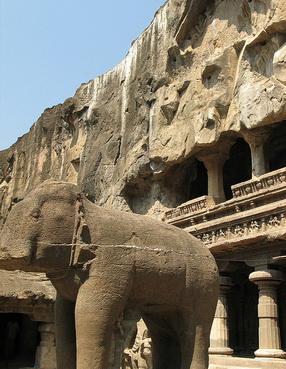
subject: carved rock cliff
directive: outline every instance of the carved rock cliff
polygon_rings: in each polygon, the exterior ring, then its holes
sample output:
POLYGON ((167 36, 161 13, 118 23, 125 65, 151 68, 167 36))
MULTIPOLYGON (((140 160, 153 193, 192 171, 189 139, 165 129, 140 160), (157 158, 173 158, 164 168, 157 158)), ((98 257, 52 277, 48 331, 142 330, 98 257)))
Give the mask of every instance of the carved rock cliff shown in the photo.
POLYGON ((86 195, 97 204, 136 212, 158 216, 165 210, 177 206, 186 201, 184 172, 192 156, 207 147, 218 145, 222 137, 286 120, 286 15, 285 0, 203 0, 170 0, 159 9, 150 25, 132 45, 125 59, 112 70, 101 76, 80 86, 73 97, 61 104, 45 111, 27 134, 22 137, 10 148, 0 152, 0 228, 5 220, 9 209, 36 185, 48 178, 60 179, 79 184, 86 195))

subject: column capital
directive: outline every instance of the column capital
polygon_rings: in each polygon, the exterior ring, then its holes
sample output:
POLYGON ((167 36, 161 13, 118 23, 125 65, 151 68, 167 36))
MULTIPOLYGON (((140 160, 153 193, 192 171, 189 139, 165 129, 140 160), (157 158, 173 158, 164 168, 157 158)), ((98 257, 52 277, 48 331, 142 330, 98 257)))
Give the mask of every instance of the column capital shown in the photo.
POLYGON ((267 284, 271 285, 275 285, 280 284, 283 280, 283 275, 280 271, 273 269, 266 269, 262 270, 258 270, 253 272, 249 275, 249 280, 254 283, 258 285, 258 287, 261 285, 267 285, 267 284))
POLYGON ((227 146, 222 149, 218 150, 203 151, 199 152, 196 156, 198 160, 203 162, 206 167, 206 168, 211 167, 215 165, 224 165, 225 161, 228 159, 229 155, 229 146, 227 146))
POLYGON ((266 143, 270 135, 270 130, 266 128, 262 128, 258 130, 246 130, 242 132, 243 137, 247 143, 251 146, 260 146, 266 143))

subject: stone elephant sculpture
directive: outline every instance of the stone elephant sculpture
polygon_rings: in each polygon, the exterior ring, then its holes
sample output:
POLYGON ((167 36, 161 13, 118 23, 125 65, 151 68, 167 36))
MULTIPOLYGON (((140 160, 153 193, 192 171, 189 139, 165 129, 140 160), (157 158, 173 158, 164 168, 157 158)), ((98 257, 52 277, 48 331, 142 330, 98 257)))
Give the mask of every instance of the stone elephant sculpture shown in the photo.
POLYGON ((45 272, 57 290, 56 317, 57 369, 107 369, 109 348, 113 326, 126 307, 140 311, 148 327, 152 340, 154 369, 208 369, 208 359, 209 336, 216 305, 218 292, 218 273, 215 261, 207 248, 198 240, 186 232, 148 217, 99 207, 80 194, 76 186, 66 182, 46 181, 24 199, 13 207, 1 232, 0 245, 0 268, 10 270, 20 269, 26 271, 45 272))

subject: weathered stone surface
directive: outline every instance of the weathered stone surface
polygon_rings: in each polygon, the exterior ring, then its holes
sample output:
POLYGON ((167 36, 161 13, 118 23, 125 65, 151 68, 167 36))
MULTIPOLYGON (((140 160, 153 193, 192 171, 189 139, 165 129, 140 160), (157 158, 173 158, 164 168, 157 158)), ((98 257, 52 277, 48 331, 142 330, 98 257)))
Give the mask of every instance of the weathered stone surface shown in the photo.
POLYGON ((239 132, 245 128, 250 129, 286 119, 283 55, 284 51, 286 15, 282 0, 229 1, 181 1, 169 0, 157 13, 152 23, 134 43, 125 59, 111 71, 81 86, 73 97, 61 105, 46 110, 28 134, 23 137, 9 149, 0 153, 1 181, 1 210, 2 224, 10 207, 39 183, 48 178, 55 178, 81 184, 83 190, 91 199, 99 204, 142 213, 156 214, 178 205, 186 200, 178 196, 180 184, 170 184, 167 179, 177 163, 183 163, 200 149, 217 143, 223 133, 233 130, 239 132))
POLYGON ((274 56, 273 61, 274 74, 278 81, 279 81, 285 85, 286 83, 286 45, 283 45, 279 50, 275 52, 274 56))
MULTIPOLYGON (((285 248, 285 159, 285 146, 276 160, 284 164, 270 170, 269 157, 275 148, 269 139, 274 125, 279 122, 280 141, 277 145, 283 146, 283 135, 286 119, 286 74, 285 69, 286 13, 285 0, 169 0, 157 13, 152 23, 134 43, 125 59, 110 72, 80 86, 73 97, 61 104, 45 111, 29 132, 10 148, 0 152, 0 229, 12 207, 41 182, 49 178, 76 183, 90 200, 101 206, 151 215, 161 219, 166 212, 166 220, 194 234, 203 240, 217 258, 223 257, 233 273, 234 266, 241 265, 234 278, 236 292, 240 289, 246 292, 240 300, 232 295, 232 309, 240 308, 236 324, 230 312, 230 331, 238 337, 229 339, 235 354, 253 354, 258 348, 255 308, 259 306, 253 288, 245 285, 245 278, 261 263, 267 264, 285 248), (251 166, 249 175, 228 187, 233 198, 224 203, 224 166, 238 137, 249 145, 251 166), (207 172, 206 184, 203 176, 198 178, 199 169, 207 172), (209 188, 205 191, 199 191, 204 186, 209 188), (241 318, 243 311, 248 312, 241 318)), ((281 369, 285 365, 285 360, 272 362, 228 357, 228 366, 281 369)), ((285 282, 281 284, 280 311, 286 316, 285 282)), ((211 355, 212 368, 224 368, 226 359, 211 355)), ((286 320, 280 319, 282 349, 286 349, 286 320)), ((237 171, 244 172, 242 159, 237 171)), ((221 339, 224 330, 218 330, 217 334, 221 339)))
POLYGON ((11 272, 0 270, 0 291, 1 297, 15 299, 36 301, 37 300, 54 301, 55 297, 55 292, 51 284, 45 274, 37 273, 26 273, 21 271, 11 272), (37 290, 35 295, 34 291, 37 290))
MULTIPOLYGON (((218 288, 218 276, 216 263, 209 250, 193 236, 177 228, 155 220, 150 217, 105 209, 90 202, 80 193, 75 185, 65 182, 46 181, 12 208, 0 236, 0 268, 10 270, 19 269, 46 273, 57 290, 56 316, 57 348, 57 369, 63 369, 69 367, 78 369, 101 368, 108 369, 108 356, 111 346, 112 330, 126 308, 137 310, 141 313, 156 343, 153 348, 155 368, 165 363, 167 369, 181 369, 181 362, 186 368, 199 369, 208 369, 208 357, 209 335, 217 300, 218 288), (73 305, 73 314, 69 305, 73 305), (165 337, 166 333, 169 341, 165 337)), ((38 351, 38 358, 51 355, 54 348, 50 328, 45 324, 40 331, 43 336, 42 343, 38 351)), ((50 369, 49 363, 41 360, 43 369, 50 369)))
POLYGON ((46 276, 40 273, 27 273, 20 271, 15 271, 11 272, 0 270, 0 313, 15 313, 28 315, 32 320, 50 322, 54 321, 54 303, 56 295, 54 288, 46 276))

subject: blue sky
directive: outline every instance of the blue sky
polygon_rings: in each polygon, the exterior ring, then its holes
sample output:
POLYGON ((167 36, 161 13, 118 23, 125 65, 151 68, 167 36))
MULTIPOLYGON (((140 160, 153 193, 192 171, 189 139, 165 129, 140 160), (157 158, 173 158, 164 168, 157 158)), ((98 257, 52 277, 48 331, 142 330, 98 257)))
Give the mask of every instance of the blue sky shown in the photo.
POLYGON ((165 1, 161 0, 12 0, 0 0, 0 150, 8 147, 16 141, 18 137, 26 133, 44 109, 64 101, 68 97, 72 96, 80 84, 94 78, 108 70, 119 62, 127 52, 131 43, 144 29, 151 21, 156 11, 165 1))

